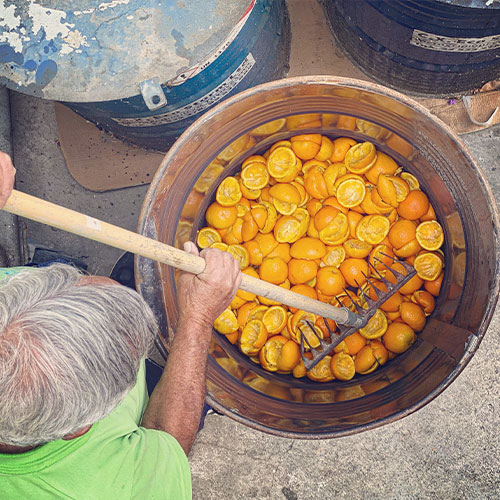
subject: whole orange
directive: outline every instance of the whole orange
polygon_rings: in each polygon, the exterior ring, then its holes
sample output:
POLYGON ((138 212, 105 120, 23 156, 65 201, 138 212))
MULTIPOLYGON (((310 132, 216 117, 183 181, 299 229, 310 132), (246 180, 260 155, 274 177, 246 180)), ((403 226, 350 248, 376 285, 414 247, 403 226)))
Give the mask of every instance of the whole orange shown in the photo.
POLYGON ((335 296, 341 294, 345 287, 345 279, 341 272, 336 268, 332 266, 327 266, 320 268, 316 276, 317 277, 316 288, 318 292, 328 296, 335 296))
POLYGON ((419 305, 412 302, 403 302, 399 307, 401 318, 404 322, 410 326, 413 330, 418 331, 422 330, 426 323, 426 317, 423 309, 419 305))
POLYGON ((288 265, 288 278, 292 284, 303 284, 309 281, 315 277, 318 269, 318 265, 315 261, 311 261, 303 259, 291 259, 288 265))
POLYGON ((419 219, 426 214, 429 208, 429 202, 428 198, 426 194, 419 190, 412 190, 403 201, 399 203, 397 210, 398 214, 402 217, 409 220, 415 220, 419 219))
POLYGON ((399 354, 404 352, 410 348, 416 340, 416 336, 413 329, 405 323, 397 322, 392 322, 389 326, 386 332, 383 336, 382 339, 385 346, 389 351, 399 354))
POLYGON ((310 260, 320 259, 326 255, 326 247, 322 241, 316 238, 307 237, 303 237, 293 243, 290 249, 290 255, 295 258, 310 260))
POLYGON ((358 331, 353 334, 348 336, 344 339, 347 349, 348 354, 355 355, 365 346, 367 341, 358 331))
POLYGON ((366 260, 357 258, 349 258, 344 260, 340 266, 340 270, 344 277, 346 282, 351 286, 355 287, 363 285, 366 281, 366 277, 368 276, 369 269, 366 260))
POLYGON ((237 218, 237 210, 236 206, 229 206, 225 207, 214 201, 208 208, 205 215, 208 224, 217 229, 221 229, 228 228, 233 225, 237 218))
POLYGON ((281 284, 287 279, 288 275, 288 267, 286 263, 281 258, 277 257, 267 257, 263 259, 262 263, 259 267, 259 275, 262 280, 267 281, 274 284, 281 284))
POLYGON ((410 242, 416 238, 416 228, 417 226, 415 222, 405 219, 401 218, 393 224, 389 231, 388 237, 391 245, 396 249, 398 249, 410 242))

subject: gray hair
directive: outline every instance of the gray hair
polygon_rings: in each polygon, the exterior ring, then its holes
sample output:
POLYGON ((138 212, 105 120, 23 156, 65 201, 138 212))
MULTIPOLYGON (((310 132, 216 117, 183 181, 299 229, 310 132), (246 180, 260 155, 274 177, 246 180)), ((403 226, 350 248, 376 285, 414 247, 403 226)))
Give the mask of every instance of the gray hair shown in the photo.
POLYGON ((111 283, 76 285, 81 275, 75 268, 66 265, 56 264, 49 267, 28 269, 0 282, 0 443, 18 446, 34 446, 58 439, 75 432, 107 416, 122 400, 135 383, 141 359, 146 355, 157 329, 156 321, 150 309, 141 296, 131 289, 111 283))

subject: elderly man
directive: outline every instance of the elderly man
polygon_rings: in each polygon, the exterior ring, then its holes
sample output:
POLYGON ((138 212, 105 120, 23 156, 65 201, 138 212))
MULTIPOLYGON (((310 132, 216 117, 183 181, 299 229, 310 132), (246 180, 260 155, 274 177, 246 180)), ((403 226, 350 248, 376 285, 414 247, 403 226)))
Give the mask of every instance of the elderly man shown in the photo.
MULTIPOLYGON (((106 278, 82 275, 74 268, 60 264, 40 269, 26 269, 0 280, 0 496, 3 500, 50 499, 191 499, 191 482, 187 457, 199 425, 205 395, 205 371, 213 321, 227 306, 234 296, 241 280, 238 265, 231 255, 214 249, 201 252, 206 262, 205 271, 196 276, 185 273, 181 276, 178 291, 180 317, 173 344, 162 376, 148 402, 145 381, 144 360, 158 327, 151 310, 137 293, 106 278)), ((11 192, 15 172, 9 157, 0 153, 0 208, 11 192)), ((190 242, 185 249, 197 254, 196 247, 190 242)))

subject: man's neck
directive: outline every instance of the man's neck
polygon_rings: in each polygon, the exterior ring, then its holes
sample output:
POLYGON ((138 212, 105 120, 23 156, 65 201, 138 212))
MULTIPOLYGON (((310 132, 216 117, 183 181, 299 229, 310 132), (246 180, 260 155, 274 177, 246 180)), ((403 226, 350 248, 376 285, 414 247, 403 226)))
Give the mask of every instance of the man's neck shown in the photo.
POLYGON ((38 446, 26 446, 24 447, 5 444, 0 443, 0 453, 9 454, 18 454, 26 452, 36 448, 38 446))
MULTIPOLYGON (((9 454, 18 454, 33 450, 33 449, 37 448, 42 445, 32 446, 18 446, 0 443, 0 453, 9 454)), ((89 431, 91 427, 91 424, 78 431, 74 433, 66 435, 61 439, 66 440, 71 440, 81 436, 89 431)))

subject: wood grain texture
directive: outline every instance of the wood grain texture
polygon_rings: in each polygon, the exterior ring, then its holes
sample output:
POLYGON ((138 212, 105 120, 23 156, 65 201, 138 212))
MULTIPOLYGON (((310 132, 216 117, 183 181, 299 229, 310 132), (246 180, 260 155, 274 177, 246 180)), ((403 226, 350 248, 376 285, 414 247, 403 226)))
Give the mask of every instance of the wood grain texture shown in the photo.
MULTIPOLYGON (((195 274, 200 274, 204 270, 205 264, 204 259, 158 241, 80 213, 40 199, 36 197, 14 190, 3 210, 87 238, 164 263, 178 269, 195 274)), ((345 323, 347 318, 347 311, 293 292, 267 282, 243 274, 241 289, 299 309, 305 310, 320 316, 332 319, 340 323, 345 323)))

